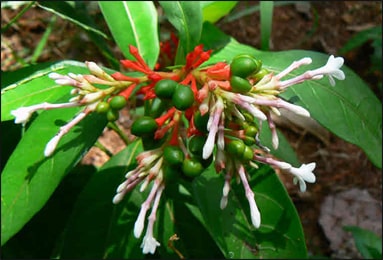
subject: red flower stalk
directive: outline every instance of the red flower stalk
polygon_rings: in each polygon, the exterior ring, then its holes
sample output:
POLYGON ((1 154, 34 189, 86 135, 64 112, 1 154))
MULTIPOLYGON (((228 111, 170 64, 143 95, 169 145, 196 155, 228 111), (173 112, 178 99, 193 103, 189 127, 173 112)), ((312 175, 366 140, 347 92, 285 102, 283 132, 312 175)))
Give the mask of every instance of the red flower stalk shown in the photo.
POLYGON ((137 78, 127 76, 119 72, 116 72, 110 75, 116 80, 121 81, 128 81, 138 83, 141 81, 137 78))

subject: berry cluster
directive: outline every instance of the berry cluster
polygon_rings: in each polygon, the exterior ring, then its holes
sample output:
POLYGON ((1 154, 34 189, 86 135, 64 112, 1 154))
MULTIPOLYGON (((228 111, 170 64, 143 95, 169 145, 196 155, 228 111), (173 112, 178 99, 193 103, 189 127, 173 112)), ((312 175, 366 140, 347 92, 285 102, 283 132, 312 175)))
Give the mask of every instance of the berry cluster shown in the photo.
POLYGON ((151 191, 142 206, 134 228, 134 235, 139 238, 143 230, 147 210, 153 209, 148 219, 146 235, 143 240, 143 253, 154 253, 159 244, 153 236, 153 228, 157 209, 163 189, 180 176, 191 179, 203 174, 204 170, 212 164, 216 172, 224 174, 225 180, 220 208, 226 208, 232 177, 242 182, 249 203, 252 223, 257 229, 261 224, 261 216, 255 201, 254 194, 249 185, 246 167, 257 167, 257 163, 264 163, 293 175, 295 183, 299 183, 301 191, 305 191, 307 182, 311 183, 315 182, 314 168, 316 163, 303 164, 299 169, 273 158, 269 153, 269 149, 261 144, 259 137, 262 123, 266 121, 272 133, 272 143, 274 148, 278 148, 278 139, 275 126, 271 116, 272 113, 279 115, 279 108, 285 108, 304 116, 309 116, 309 112, 304 108, 287 102, 277 96, 288 87, 309 80, 316 80, 328 75, 331 84, 335 83, 333 77, 341 80, 345 78, 343 71, 339 69, 343 64, 343 59, 330 56, 326 65, 315 70, 310 70, 293 78, 283 80, 281 79, 300 66, 311 63, 311 58, 306 58, 293 62, 288 68, 277 74, 263 67, 262 62, 251 55, 243 54, 234 57, 231 62, 221 62, 208 66, 202 66, 210 58, 211 50, 204 51, 202 45, 198 45, 186 58, 186 64, 167 71, 154 71, 148 66, 140 55, 137 48, 130 46, 130 52, 136 60, 121 60, 122 66, 129 71, 138 72, 139 76, 132 77, 119 72, 109 75, 93 62, 85 62, 92 75, 62 75, 55 73, 49 75, 57 84, 74 86, 73 97, 69 103, 59 104, 44 103, 11 111, 16 122, 25 124, 33 112, 40 109, 80 106, 86 107, 70 122, 61 128, 59 132, 46 146, 45 155, 50 156, 54 151, 61 137, 91 112, 103 113, 110 122, 118 119, 119 113, 131 100, 142 96, 144 103, 144 116, 135 118, 131 126, 131 133, 142 140, 144 151, 136 157, 138 166, 126 174, 125 179, 118 187, 113 203, 121 202, 125 194, 140 184, 140 192, 151 184, 151 191), (102 89, 95 86, 100 84, 106 86, 102 89))

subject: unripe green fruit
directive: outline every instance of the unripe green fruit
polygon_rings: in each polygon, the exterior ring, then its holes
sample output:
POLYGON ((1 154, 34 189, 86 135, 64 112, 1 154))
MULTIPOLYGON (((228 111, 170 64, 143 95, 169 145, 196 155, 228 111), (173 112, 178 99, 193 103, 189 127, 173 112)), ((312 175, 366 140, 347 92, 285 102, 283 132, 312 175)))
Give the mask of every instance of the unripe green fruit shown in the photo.
POLYGON ((237 76, 231 76, 230 81, 231 87, 234 92, 241 93, 245 93, 251 90, 252 86, 247 79, 242 78, 237 76))
POLYGON ((244 150, 241 156, 241 159, 245 162, 249 161, 249 160, 253 159, 254 155, 253 151, 249 146, 245 145, 244 150))
POLYGON ((195 127, 201 132, 203 133, 207 133, 207 123, 209 119, 209 113, 207 113, 202 116, 199 110, 197 110, 194 115, 194 117, 193 119, 195 127))
POLYGON ((164 159, 170 166, 174 166, 182 164, 182 163, 184 160, 184 154, 180 147, 174 146, 166 146, 164 149, 163 153, 164 159))
POLYGON ((202 157, 203 147, 205 143, 207 138, 205 136, 195 135, 190 138, 188 145, 189 150, 192 154, 197 156, 202 157))
POLYGON ((98 113, 107 113, 110 107, 109 103, 104 101, 100 102, 99 102, 96 107, 95 111, 98 113))
POLYGON ((246 136, 245 137, 243 140, 245 145, 250 145, 248 146, 255 144, 256 142, 255 143, 255 139, 254 137, 246 136))
POLYGON ((231 75, 237 76, 243 78, 245 78, 252 74, 256 71, 259 70, 259 65, 253 57, 249 55, 240 55, 235 57, 232 61, 230 65, 231 73, 231 75))
POLYGON ((126 97, 121 96, 117 95, 119 96, 115 96, 112 98, 111 99, 109 103, 111 108, 115 110, 119 110, 125 107, 127 103, 126 99, 124 98, 126 97))
POLYGON ((148 110, 145 110, 145 115, 147 115, 151 117, 156 118, 162 115, 162 113, 166 110, 168 101, 164 101, 158 98, 153 98, 150 105, 145 108, 148 110))
POLYGON ((239 157, 243 154, 245 147, 245 145, 242 140, 233 140, 227 144, 226 149, 228 152, 229 153, 232 155, 239 157))
POLYGON ((109 109, 106 114, 107 120, 111 122, 118 120, 119 116, 119 111, 117 110, 109 109))
POLYGON ((172 97, 172 101, 174 106, 179 110, 185 110, 192 106, 192 105, 194 102, 194 94, 190 87, 185 85, 179 84, 178 84, 174 93, 172 97))
POLYGON ((131 127, 131 133, 134 135, 138 136, 142 136, 152 134, 157 130, 158 126, 155 120, 151 117, 147 116, 144 116, 139 118, 134 121, 131 127))
POLYGON ((182 170, 185 176, 190 177, 196 177, 200 175, 203 172, 204 168, 200 161, 195 158, 186 158, 183 162, 182 166, 182 170))
POLYGON ((253 126, 254 125, 249 125, 245 130, 245 135, 250 137, 254 137, 258 132, 258 131, 257 127, 253 126))
POLYGON ((155 86, 154 89, 155 93, 159 99, 171 99, 174 92, 176 88, 178 83, 176 81, 169 79, 163 79, 159 81, 158 81, 155 86))

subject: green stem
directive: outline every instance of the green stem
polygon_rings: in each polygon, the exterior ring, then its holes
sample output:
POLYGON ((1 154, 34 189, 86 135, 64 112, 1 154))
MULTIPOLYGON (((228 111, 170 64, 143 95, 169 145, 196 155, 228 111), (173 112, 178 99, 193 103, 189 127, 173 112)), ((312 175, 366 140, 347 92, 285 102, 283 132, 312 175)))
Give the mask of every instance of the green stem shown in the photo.
POLYGON ((12 19, 11 20, 8 24, 1 28, 1 33, 3 33, 5 31, 24 14, 28 9, 34 5, 35 1, 33 1, 30 3, 19 12, 21 13, 19 13, 12 19))
POLYGON ((107 127, 115 131, 124 142, 127 146, 130 142, 128 138, 125 134, 118 126, 115 122, 108 122, 107 127))
POLYGON ((114 156, 112 155, 114 154, 110 151, 103 145, 98 141, 95 141, 97 142, 93 145, 98 148, 104 152, 110 157, 114 156))

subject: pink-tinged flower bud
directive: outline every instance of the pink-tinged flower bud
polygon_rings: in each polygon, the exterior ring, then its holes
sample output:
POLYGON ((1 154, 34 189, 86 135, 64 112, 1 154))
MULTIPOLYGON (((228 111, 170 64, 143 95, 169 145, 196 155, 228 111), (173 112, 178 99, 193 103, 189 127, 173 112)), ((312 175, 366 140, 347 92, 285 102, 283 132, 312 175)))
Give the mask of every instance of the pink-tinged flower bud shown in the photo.
POLYGON ((100 91, 96 92, 87 94, 82 98, 80 102, 83 104, 87 104, 95 102, 99 100, 105 96, 104 92, 103 91, 100 91))
POLYGON ((59 141, 60 141, 61 137, 60 135, 56 135, 48 142, 45 148, 44 153, 45 157, 48 157, 52 155, 56 148, 59 141))
POLYGON ((148 208, 141 207, 141 209, 136 221, 134 225, 134 236, 137 238, 139 238, 141 235, 144 228, 144 225, 146 213, 148 209, 148 208))
POLYGON ((15 124, 24 124, 29 121, 30 118, 33 113, 34 112, 37 110, 32 107, 21 107, 19 108, 11 111, 11 113, 14 117, 15 115, 15 124))

